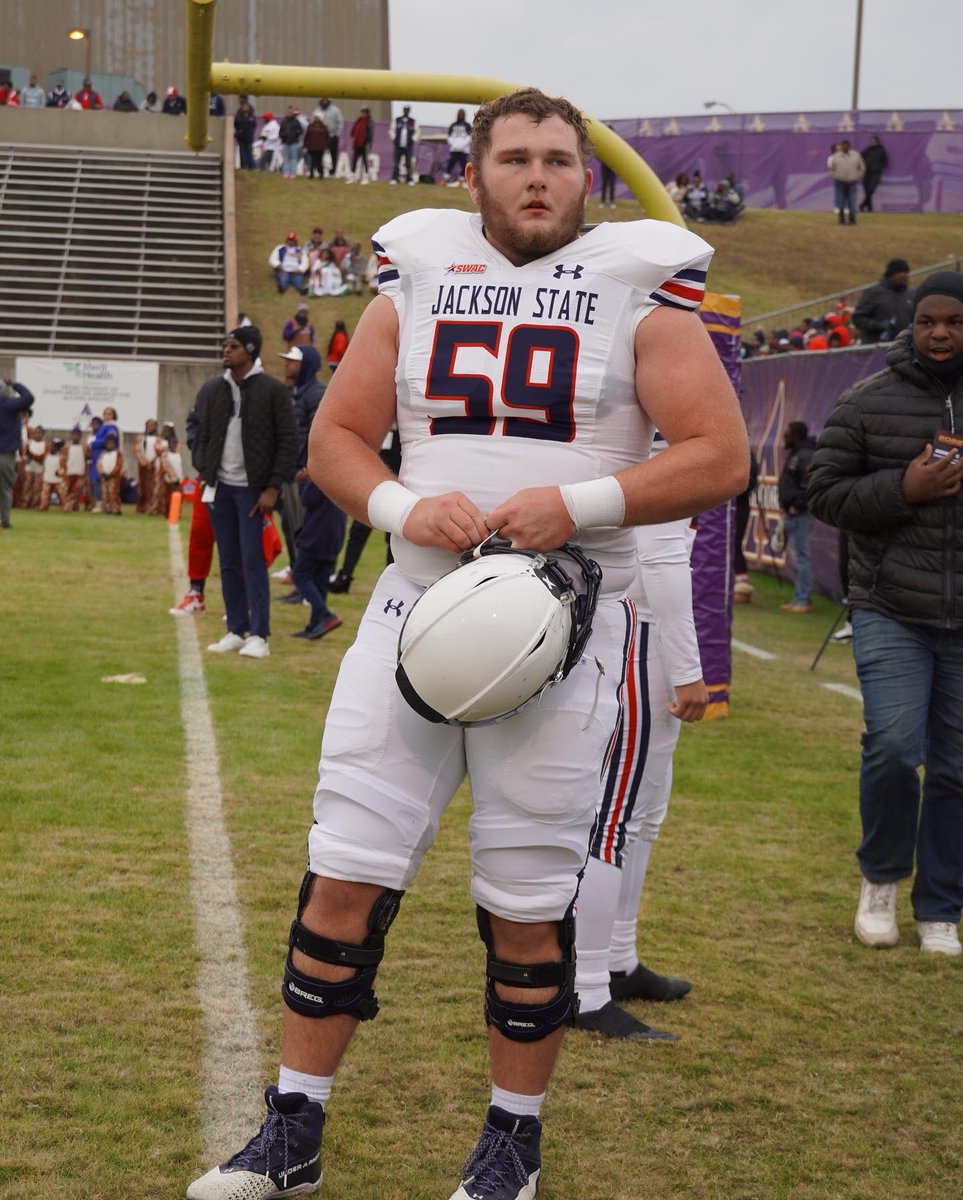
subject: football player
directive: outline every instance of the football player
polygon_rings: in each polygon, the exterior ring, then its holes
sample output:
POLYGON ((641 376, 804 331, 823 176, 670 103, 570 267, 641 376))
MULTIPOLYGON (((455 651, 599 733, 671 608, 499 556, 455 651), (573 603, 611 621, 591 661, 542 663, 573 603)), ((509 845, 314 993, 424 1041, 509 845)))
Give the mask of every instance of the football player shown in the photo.
MULTIPOLYGON (((487 959, 486 1007, 492 1068, 491 1108, 452 1200, 532 1200, 540 1186, 540 1111, 565 1029, 575 1016, 573 903, 595 816, 599 780, 616 714, 624 635, 622 595, 635 576, 635 525, 688 517, 737 493, 746 485, 749 456, 744 424, 727 376, 696 314, 712 249, 685 229, 655 221, 581 229, 591 182, 591 145, 582 116, 571 104, 529 88, 483 105, 475 117, 467 182, 479 213, 427 209, 399 216, 377 233, 380 292, 367 309, 313 425, 309 469, 319 486, 350 515, 391 534, 394 563, 382 575, 339 673, 325 727, 309 854, 284 975, 285 1024, 279 1085, 267 1088, 267 1119, 246 1148, 190 1186, 189 1200, 273 1196, 313 1190, 321 1181, 321 1134, 335 1073, 360 1020, 376 1015, 374 984, 388 929, 465 771, 472 785, 471 888, 487 959), (576 542, 605 573, 587 652, 564 679, 505 721, 469 727, 431 723, 403 701, 395 682, 399 630, 418 595, 495 530, 516 547, 545 552, 576 542), (401 477, 393 477, 377 452, 396 419, 402 443, 401 477), (654 424, 665 434, 671 449, 647 463, 654 424)), ((443 667, 458 671, 457 645, 443 667)))

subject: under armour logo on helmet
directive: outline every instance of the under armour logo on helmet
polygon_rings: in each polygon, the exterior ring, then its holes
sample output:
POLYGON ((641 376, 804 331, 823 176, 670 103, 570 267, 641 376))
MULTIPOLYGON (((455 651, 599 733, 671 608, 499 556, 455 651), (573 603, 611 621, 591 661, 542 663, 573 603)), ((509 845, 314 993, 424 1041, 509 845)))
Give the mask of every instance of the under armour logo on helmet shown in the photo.
POLYGON ((396 616, 400 616, 402 608, 404 607, 405 601, 403 600, 394 601, 394 598, 389 598, 384 607, 384 613, 386 614, 390 611, 394 611, 396 616))
POLYGON ((572 274, 575 280, 579 280, 583 272, 583 268, 581 264, 577 264, 574 268, 569 269, 565 268, 564 264, 560 264, 555 267, 553 275, 554 279, 561 279, 564 274, 572 274))

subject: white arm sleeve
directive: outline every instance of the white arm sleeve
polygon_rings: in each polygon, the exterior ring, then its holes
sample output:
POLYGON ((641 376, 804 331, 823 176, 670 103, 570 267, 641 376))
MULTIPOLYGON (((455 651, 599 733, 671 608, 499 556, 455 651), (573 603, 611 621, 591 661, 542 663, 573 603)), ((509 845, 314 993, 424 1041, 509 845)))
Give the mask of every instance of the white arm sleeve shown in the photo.
POLYGON ((692 610, 692 589, 689 556, 688 519, 663 524, 637 527, 639 569, 642 583, 654 619, 656 634, 661 645, 672 684, 676 686, 697 682, 703 675, 692 610))

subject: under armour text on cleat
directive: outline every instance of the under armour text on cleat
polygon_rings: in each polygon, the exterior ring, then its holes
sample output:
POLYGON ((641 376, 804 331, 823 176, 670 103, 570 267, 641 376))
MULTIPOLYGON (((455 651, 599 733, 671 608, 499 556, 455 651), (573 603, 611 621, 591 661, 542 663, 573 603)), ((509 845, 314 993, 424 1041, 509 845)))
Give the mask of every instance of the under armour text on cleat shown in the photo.
POLYGON ((488 1111, 480 1140, 465 1164, 462 1183, 450 1200, 536 1200, 541 1170, 540 1141, 542 1125, 535 1116, 517 1116, 492 1105, 488 1111))
POLYGON ((613 1001, 637 999, 662 1002, 682 999, 692 988, 691 982, 685 979, 660 975, 640 963, 630 972, 610 972, 610 990, 613 1001))
POLYGON ((316 1191, 322 1184, 321 1144, 325 1116, 323 1107, 300 1093, 280 1093, 274 1085, 265 1091, 268 1114, 259 1131, 238 1154, 193 1182, 187 1189, 187 1200, 268 1200, 272 1197, 298 1195, 316 1191))
POLYGON ((678 1041, 677 1036, 669 1032, 656 1029, 638 1020, 631 1014, 610 1000, 600 1010, 589 1012, 579 1012, 575 1022, 577 1028, 615 1039, 641 1041, 678 1041))

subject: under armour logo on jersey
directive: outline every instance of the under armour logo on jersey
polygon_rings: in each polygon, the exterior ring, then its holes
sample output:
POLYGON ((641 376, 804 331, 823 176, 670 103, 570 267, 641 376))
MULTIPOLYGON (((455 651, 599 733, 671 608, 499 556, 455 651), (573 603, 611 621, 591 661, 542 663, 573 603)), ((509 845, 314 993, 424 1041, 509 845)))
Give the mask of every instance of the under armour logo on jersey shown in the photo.
POLYGON ((579 280, 583 272, 583 268, 581 264, 577 264, 575 267, 570 269, 565 267, 564 264, 556 265, 553 275, 554 279, 561 279, 566 274, 572 274, 575 280, 579 280))
POLYGON ((400 617, 402 609, 406 601, 402 600, 394 601, 393 598, 389 598, 384 607, 384 613, 386 614, 390 611, 394 611, 395 615, 400 617))

